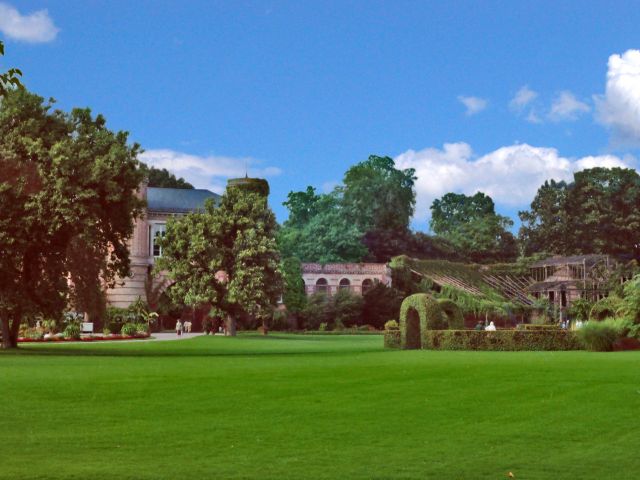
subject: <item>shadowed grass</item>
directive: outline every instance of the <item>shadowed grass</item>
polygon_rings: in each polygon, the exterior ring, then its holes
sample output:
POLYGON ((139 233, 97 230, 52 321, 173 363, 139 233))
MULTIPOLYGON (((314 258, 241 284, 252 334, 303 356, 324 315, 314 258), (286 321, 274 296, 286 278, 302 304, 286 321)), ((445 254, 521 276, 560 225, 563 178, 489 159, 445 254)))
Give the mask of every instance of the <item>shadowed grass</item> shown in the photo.
POLYGON ((573 478, 637 478, 639 468, 640 352, 599 354, 584 352, 465 352, 383 351, 381 336, 317 336, 271 335, 267 337, 244 335, 237 338, 205 337, 176 342, 141 342, 102 344, 29 345, 16 354, 0 353, 0 390, 1 418, 0 478, 99 478, 162 479, 185 478, 504 478, 509 470, 522 479, 573 478))

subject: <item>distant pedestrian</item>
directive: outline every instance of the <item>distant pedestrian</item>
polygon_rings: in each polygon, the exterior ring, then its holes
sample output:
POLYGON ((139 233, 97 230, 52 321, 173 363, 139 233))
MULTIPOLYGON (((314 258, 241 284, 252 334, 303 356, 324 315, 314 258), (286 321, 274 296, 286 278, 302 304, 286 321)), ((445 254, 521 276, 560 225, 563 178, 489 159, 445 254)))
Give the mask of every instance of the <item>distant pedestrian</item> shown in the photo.
POLYGON ((182 332, 183 328, 183 325, 180 319, 178 319, 175 326, 176 332, 177 335, 180 336, 182 332))
POLYGON ((184 328, 186 333, 191 333, 192 329, 192 323, 190 320, 186 320, 184 323, 184 328))
POLYGON ((477 331, 484 331, 485 329, 484 325, 482 321, 478 321, 475 327, 473 328, 477 331))
POLYGON ((489 325, 485 328, 485 331, 496 331, 496 329, 495 325, 493 321, 491 321, 489 325))

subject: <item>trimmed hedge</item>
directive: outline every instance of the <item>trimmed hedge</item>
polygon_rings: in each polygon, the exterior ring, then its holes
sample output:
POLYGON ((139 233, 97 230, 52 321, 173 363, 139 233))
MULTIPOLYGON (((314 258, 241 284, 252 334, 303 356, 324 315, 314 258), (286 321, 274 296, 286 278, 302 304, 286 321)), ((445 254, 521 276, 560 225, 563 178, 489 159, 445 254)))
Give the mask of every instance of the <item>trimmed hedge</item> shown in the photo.
POLYGON ((401 347, 401 334, 400 330, 386 330, 384 333, 384 348, 392 348, 397 349, 401 347))
POLYGON ((518 324, 516 327, 517 330, 541 331, 544 330, 561 330, 560 326, 556 324, 518 324))
POLYGON ((458 305, 453 301, 449 299, 440 299, 437 301, 445 316, 448 324, 448 328, 458 330, 464 328, 464 317, 462 311, 458 305))
POLYGON ((435 300, 430 295, 423 293, 408 296, 401 305, 400 318, 401 346, 405 349, 409 349, 422 348, 422 337, 425 331, 430 330, 444 330, 448 328, 464 328, 464 320, 462 312, 455 302, 448 299, 435 300), (417 325, 412 321, 410 321, 410 316, 417 315, 418 319, 417 325))
POLYGON ((422 344, 424 349, 443 350, 476 350, 499 351, 543 351, 580 350, 581 346, 574 332, 563 330, 548 330, 501 330, 495 331, 455 330, 433 330, 424 332, 422 344))
POLYGON ((407 349, 421 348, 421 334, 430 327, 427 326, 438 322, 437 316, 441 314, 441 310, 436 302, 427 294, 421 293, 408 296, 401 304, 400 318, 401 347, 407 349), (418 314, 418 319, 417 332, 414 323, 409 321, 409 316, 418 314), (432 318, 435 313, 437 319, 431 318, 428 319, 428 315, 432 318))

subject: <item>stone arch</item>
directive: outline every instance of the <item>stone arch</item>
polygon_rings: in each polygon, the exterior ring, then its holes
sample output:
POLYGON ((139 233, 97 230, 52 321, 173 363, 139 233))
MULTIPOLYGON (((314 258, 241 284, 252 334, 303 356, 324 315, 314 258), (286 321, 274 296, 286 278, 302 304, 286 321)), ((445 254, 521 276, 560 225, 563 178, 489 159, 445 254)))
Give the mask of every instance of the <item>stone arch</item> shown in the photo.
POLYGON ((328 292, 328 282, 326 278, 320 278, 316 281, 315 286, 315 291, 318 292, 327 294, 328 292))
POLYGON ((350 290, 351 284, 350 280, 347 278, 342 278, 339 282, 338 289, 341 290, 350 290))

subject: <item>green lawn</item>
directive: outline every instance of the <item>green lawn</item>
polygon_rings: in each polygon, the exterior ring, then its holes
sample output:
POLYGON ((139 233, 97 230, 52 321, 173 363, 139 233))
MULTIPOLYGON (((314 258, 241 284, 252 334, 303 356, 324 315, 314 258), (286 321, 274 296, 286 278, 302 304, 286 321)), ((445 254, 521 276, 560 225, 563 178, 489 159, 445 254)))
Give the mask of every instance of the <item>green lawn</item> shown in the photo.
POLYGON ((611 353, 563 352, 469 352, 383 351, 381 336, 241 336, 237 338, 205 337, 175 342, 24 346, 19 353, 0 353, 0 479, 64 478, 81 479, 332 478, 502 479, 511 470, 517 479, 633 479, 640 478, 640 352, 611 353))

